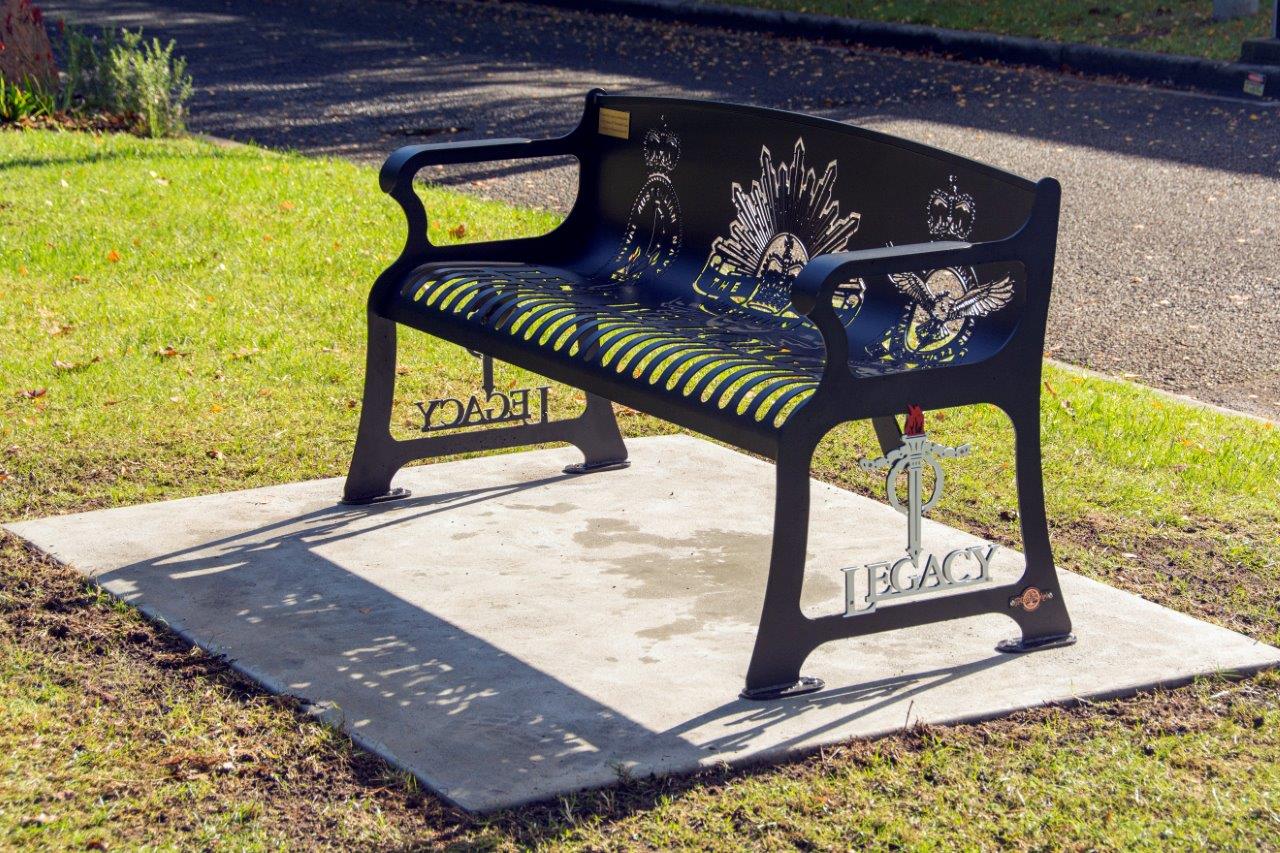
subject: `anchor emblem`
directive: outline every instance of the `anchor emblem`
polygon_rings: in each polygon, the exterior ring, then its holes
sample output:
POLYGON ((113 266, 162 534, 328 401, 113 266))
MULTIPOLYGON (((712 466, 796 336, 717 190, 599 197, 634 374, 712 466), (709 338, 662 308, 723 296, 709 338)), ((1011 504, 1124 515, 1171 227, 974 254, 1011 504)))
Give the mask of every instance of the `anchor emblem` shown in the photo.
POLYGON ((931 441, 924 430, 924 417, 920 406, 910 405, 901 445, 881 458, 859 461, 859 466, 866 471, 886 470, 886 495, 890 506, 907 517, 908 537, 906 557, 843 569, 846 581, 846 616, 855 616, 873 611, 879 601, 933 592, 952 587, 980 583, 990 579, 989 563, 999 546, 972 546, 951 551, 941 560, 930 553, 922 563, 921 533, 923 517, 941 498, 946 483, 939 459, 965 457, 971 452, 970 444, 951 447, 931 441), (978 573, 961 576, 956 573, 957 563, 977 564, 978 573), (866 571, 865 593, 859 594, 855 577, 860 570, 866 571), (932 470, 935 482, 926 498, 924 482, 926 470, 932 470), (907 494, 905 504, 899 494, 898 478, 904 473, 906 477, 907 494))

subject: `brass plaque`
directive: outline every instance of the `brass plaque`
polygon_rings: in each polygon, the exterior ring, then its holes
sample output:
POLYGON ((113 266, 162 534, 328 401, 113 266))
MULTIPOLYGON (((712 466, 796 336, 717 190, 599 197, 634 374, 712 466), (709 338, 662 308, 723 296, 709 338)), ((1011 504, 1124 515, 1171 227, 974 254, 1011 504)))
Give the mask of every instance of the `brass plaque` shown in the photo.
POLYGON ((629 139, 629 112, 605 108, 601 108, 599 112, 599 121, 598 132, 603 135, 624 139, 629 139))

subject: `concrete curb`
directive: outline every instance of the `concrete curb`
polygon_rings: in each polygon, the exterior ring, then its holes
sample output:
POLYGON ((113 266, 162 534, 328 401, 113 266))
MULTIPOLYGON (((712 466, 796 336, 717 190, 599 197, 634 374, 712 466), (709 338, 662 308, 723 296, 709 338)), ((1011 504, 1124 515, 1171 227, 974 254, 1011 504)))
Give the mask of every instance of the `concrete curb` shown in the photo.
POLYGON ((1250 72, 1264 77, 1264 98, 1280 99, 1280 68, 1088 45, 1052 42, 1039 39, 853 19, 809 13, 788 12, 685 0, 518 0, 539 5, 760 32, 779 35, 855 43, 872 47, 941 54, 973 61, 986 60, 1102 76, 1118 76, 1138 81, 1248 98, 1243 88, 1250 72))

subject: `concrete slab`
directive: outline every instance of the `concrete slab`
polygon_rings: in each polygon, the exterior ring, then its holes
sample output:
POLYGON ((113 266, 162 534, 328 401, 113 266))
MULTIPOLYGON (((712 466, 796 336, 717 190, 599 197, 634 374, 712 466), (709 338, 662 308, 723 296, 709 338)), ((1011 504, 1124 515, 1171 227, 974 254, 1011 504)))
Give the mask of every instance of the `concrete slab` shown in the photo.
MULTIPOLYGON (((678 773, 711 763, 769 759, 852 737, 880 735, 913 724, 975 720, 1053 701, 1121 694, 1220 670, 1250 671, 1280 663, 1279 650, 1075 575, 1062 581, 1080 641, 1076 646, 1023 656, 998 655, 992 646, 1014 632, 1010 619, 991 616, 828 645, 813 655, 805 671, 826 679, 826 691, 766 705, 738 700, 763 592, 770 537, 773 473, 768 464, 689 437, 632 440, 632 468, 575 478, 560 473, 575 451, 554 449, 412 468, 396 481, 414 490, 410 500, 364 508, 339 507, 340 480, 314 481, 10 524, 10 530, 213 651, 226 655, 269 688, 303 697, 362 743, 418 775, 425 784, 465 809, 490 810, 613 782, 619 774, 678 773)), ((904 519, 883 504, 815 483, 813 548, 804 601, 812 612, 842 611, 842 567, 889 557, 904 548, 904 519)), ((924 544, 937 551, 977 543, 972 536, 929 522, 924 544)), ((1019 572, 1020 555, 1002 552, 993 566, 997 583, 1019 572)))

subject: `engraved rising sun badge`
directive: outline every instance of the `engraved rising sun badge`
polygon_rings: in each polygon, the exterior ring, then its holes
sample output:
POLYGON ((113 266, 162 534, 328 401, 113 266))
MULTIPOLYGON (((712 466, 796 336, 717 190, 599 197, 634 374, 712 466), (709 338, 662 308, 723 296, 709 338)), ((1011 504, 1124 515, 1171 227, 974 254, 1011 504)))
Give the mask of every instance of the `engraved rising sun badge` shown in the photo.
POLYGON ((901 558, 845 568, 846 616, 863 615, 874 611, 879 602, 904 598, 987 582, 990 578, 990 561, 1000 546, 990 544, 954 549, 940 559, 921 547, 922 516, 940 500, 944 486, 944 475, 939 459, 967 456, 970 446, 949 447, 930 441, 924 430, 924 416, 919 406, 910 406, 901 446, 883 457, 858 462, 865 471, 886 470, 886 491, 889 505, 907 516, 908 528, 906 555, 901 558), (933 471, 933 485, 927 498, 924 493, 926 469, 933 471), (907 492, 905 505, 899 494, 899 478, 905 474, 907 492))
MULTIPOLYGON (((836 193, 838 162, 831 159, 820 174, 807 164, 804 140, 797 138, 789 160, 775 161, 769 146, 761 146, 759 178, 752 180, 749 188, 735 182, 730 189, 736 214, 729 224, 728 235, 715 238, 705 265, 694 284, 695 291, 709 300, 726 300, 746 310, 799 321, 790 305, 790 285, 812 257, 845 250, 857 229, 862 215, 854 211, 842 212, 836 193)), ((832 303, 846 324, 853 320, 861 306, 863 283, 858 279, 839 286, 832 303)))

